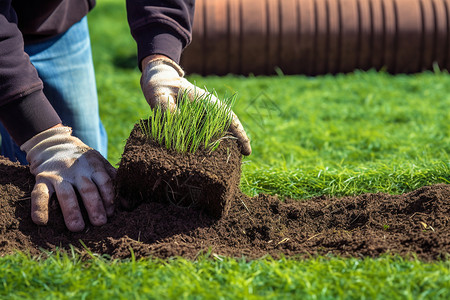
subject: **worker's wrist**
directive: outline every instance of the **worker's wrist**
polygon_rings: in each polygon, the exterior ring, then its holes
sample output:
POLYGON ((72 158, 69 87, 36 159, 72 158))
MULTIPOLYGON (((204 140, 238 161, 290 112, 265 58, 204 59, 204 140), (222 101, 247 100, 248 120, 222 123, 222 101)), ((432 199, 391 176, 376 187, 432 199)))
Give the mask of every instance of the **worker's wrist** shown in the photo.
POLYGON ((171 67, 177 72, 180 77, 184 77, 184 72, 180 66, 174 61, 168 57, 160 54, 156 54, 145 57, 142 61, 141 65, 143 72, 149 64, 153 64, 153 65, 157 64, 161 64, 166 65, 171 67))
POLYGON ((41 90, 25 96, 23 98, 14 100, 3 106, 0 112, 0 118, 4 126, 8 131, 13 139, 19 146, 21 145, 35 135, 62 122, 58 115, 41 90))
POLYGON ((154 54, 146 57, 142 60, 141 65, 142 70, 152 61, 159 59, 171 59, 166 56, 161 54, 154 54))
MULTIPOLYGON (((25 152, 29 155, 31 149, 35 148, 38 144, 45 140, 47 141, 46 144, 58 144, 62 142, 66 137, 72 135, 72 128, 59 124, 45 130, 34 136, 21 145, 20 149, 25 152)), ((44 146, 40 148, 45 148, 44 146)))
POLYGON ((140 68, 142 65, 142 60, 149 55, 158 54, 164 55, 178 63, 180 60, 182 49, 186 46, 183 42, 184 38, 180 38, 178 32, 174 31, 168 25, 157 23, 152 23, 145 26, 140 26, 139 29, 133 30, 133 36, 137 43, 137 47, 139 66, 140 68))

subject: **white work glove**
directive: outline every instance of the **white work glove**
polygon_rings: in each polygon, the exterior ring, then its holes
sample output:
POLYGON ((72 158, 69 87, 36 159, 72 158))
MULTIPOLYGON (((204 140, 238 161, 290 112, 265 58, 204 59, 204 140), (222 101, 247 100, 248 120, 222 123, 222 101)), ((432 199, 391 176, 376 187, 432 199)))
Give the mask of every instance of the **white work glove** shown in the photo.
POLYGON ((71 135, 72 131, 71 127, 59 127, 51 128, 36 135, 23 144, 20 148, 27 153, 26 158, 30 165, 30 172, 36 177, 36 183, 31 194, 31 215, 33 222, 39 225, 46 225, 49 218, 49 199, 55 191, 62 211, 67 229, 75 232, 83 230, 85 225, 74 188, 78 190, 88 214, 91 224, 98 226, 105 224, 108 216, 112 216, 114 209, 114 198, 113 179, 116 171, 100 153, 84 144, 81 140, 71 135))
MULTIPOLYGON (((205 90, 199 88, 192 84, 183 77, 184 73, 180 66, 170 59, 165 57, 160 57, 152 59, 148 62, 144 62, 141 80, 141 88, 148 103, 153 108, 159 105, 164 109, 168 108, 172 111, 176 111, 176 102, 177 96, 186 93, 191 101, 198 97, 208 94, 205 90)), ((238 141, 241 146, 241 153, 244 155, 251 155, 251 150, 250 141, 241 123, 235 114, 231 112, 232 121, 229 129, 234 136, 237 137, 238 141)), ((212 102, 221 102, 213 95, 207 98, 212 102)))

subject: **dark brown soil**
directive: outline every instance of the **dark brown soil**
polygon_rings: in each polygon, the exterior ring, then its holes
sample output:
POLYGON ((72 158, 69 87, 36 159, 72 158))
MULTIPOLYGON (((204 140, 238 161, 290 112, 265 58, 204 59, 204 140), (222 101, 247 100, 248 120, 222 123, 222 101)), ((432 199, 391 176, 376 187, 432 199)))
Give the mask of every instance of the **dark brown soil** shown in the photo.
POLYGON ((445 259, 450 252, 450 185, 443 184, 425 187, 403 195, 367 194, 354 197, 335 198, 321 197, 305 201, 281 200, 274 196, 262 195, 251 198, 239 193, 233 198, 228 215, 217 220, 198 210, 154 202, 143 203, 131 212, 118 210, 106 226, 98 227, 89 226, 81 233, 70 233, 66 229, 56 200, 52 204, 49 226, 39 227, 33 224, 30 217, 30 193, 35 181, 26 168, 0 158, 0 256, 18 250, 38 255, 42 249, 52 250, 58 247, 68 249, 70 244, 83 253, 81 240, 95 253, 108 254, 115 258, 130 258, 130 248, 138 258, 150 256, 164 258, 179 256, 194 259, 200 254, 209 251, 213 254, 254 259, 268 254, 277 257, 283 254, 287 256, 298 255, 302 256, 331 254, 358 257, 368 256, 375 257, 385 253, 393 253, 407 256, 413 253, 423 260, 445 259))

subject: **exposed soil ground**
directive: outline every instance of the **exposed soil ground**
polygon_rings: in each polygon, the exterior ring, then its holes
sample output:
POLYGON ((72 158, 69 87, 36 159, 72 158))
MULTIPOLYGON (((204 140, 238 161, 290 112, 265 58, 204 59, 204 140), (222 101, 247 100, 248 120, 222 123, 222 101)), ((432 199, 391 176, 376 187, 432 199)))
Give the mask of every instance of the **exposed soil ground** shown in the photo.
POLYGON ((57 202, 53 201, 49 226, 39 227, 33 224, 30 217, 30 193, 35 181, 27 169, 0 158, 0 256, 18 250, 37 255, 41 253, 40 248, 50 250, 60 247, 68 249, 70 244, 83 253, 80 239, 95 253, 108 254, 115 258, 129 258, 131 248, 137 257, 153 256, 163 258, 178 256, 194 259, 200 254, 209 251, 213 254, 254 259, 268 254, 277 257, 283 254, 287 256, 298 255, 302 256, 331 254, 358 257, 366 256, 375 257, 385 253, 394 253, 407 256, 413 253, 423 260, 445 259, 450 252, 450 185, 443 184, 425 187, 403 195, 367 194, 354 197, 332 198, 322 197, 301 201, 286 199, 281 200, 274 196, 262 195, 251 198, 240 193, 233 198, 228 215, 217 220, 193 208, 184 208, 162 203, 143 203, 131 212, 118 209, 107 225, 100 227, 88 226, 82 233, 69 233, 65 227, 57 202))

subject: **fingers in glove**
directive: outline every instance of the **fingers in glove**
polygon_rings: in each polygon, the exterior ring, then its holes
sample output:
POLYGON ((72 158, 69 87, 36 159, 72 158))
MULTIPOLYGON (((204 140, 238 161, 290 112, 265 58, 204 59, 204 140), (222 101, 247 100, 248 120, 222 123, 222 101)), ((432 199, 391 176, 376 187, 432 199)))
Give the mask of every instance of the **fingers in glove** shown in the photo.
MULTIPOLYGON (((205 90, 194 85, 184 78, 180 80, 180 92, 183 93, 187 93, 188 98, 192 101, 197 98, 207 97, 211 93, 209 93, 205 90)), ((210 100, 215 103, 215 102, 219 101, 215 96, 211 94, 212 98, 214 99, 210 100)))
POLYGON ((31 217, 34 223, 38 225, 45 225, 48 223, 49 215, 49 204, 50 198, 54 191, 52 187, 49 183, 44 180, 38 178, 31 194, 31 217))
POLYGON ((158 105, 161 107, 162 111, 170 110, 170 112, 174 113, 177 111, 176 98, 177 95, 167 92, 161 92, 155 95, 155 100, 156 104, 152 105, 151 104, 152 108, 156 107, 158 105))
POLYGON ((78 203, 77 197, 73 188, 71 184, 67 181, 63 181, 55 185, 55 191, 63 214, 66 226, 70 231, 77 232, 84 230, 85 224, 78 203))
POLYGON ((90 150, 84 154, 89 161, 90 161, 90 165, 97 171, 101 170, 105 170, 107 174, 111 179, 115 179, 117 173, 117 169, 112 166, 100 153, 94 150, 90 150))
POLYGON ((79 192, 83 201, 83 203, 87 211, 91 224, 95 226, 100 226, 106 224, 107 220, 106 213, 104 206, 96 185, 88 177, 82 176, 77 179, 77 183, 76 185, 79 192))
MULTIPOLYGON (((103 203, 103 207, 104 215, 106 211, 106 216, 112 216, 114 212, 114 197, 115 199, 113 181, 117 173, 117 170, 98 152, 94 150, 90 150, 83 154, 84 158, 89 161, 89 165, 92 171, 90 177, 93 181, 92 185, 93 184, 96 186, 95 193, 100 196, 100 202, 103 203)), ((81 181, 77 184, 84 186, 86 182, 81 181)), ((104 225, 98 223, 94 221, 93 225, 104 225)), ((97 207, 93 207, 93 211, 98 211, 97 207)), ((88 187, 92 187, 88 182, 88 187)), ((106 217, 105 220, 106 223, 106 217)))
POLYGON ((246 156, 250 155, 252 151, 249 138, 248 137, 240 121, 236 115, 231 110, 232 118, 232 122, 231 122, 229 130, 238 138, 239 143, 241 147, 241 153, 246 156))
POLYGON ((153 87, 150 83, 141 83, 142 89, 145 97, 148 103, 152 109, 156 108, 157 106, 161 107, 164 112, 169 108, 171 112, 175 112, 177 109, 176 101, 177 93, 177 89, 172 88, 163 86, 161 87, 153 87))
POLYGON ((117 169, 115 168, 105 159, 106 163, 104 165, 106 171, 110 178, 113 180, 116 178, 117 173, 117 169))
POLYGON ((107 216, 110 217, 114 214, 114 190, 112 178, 105 172, 94 172, 92 175, 92 179, 98 188, 100 193, 107 216))
MULTIPOLYGON (((232 111, 230 111, 231 123, 229 129, 233 135, 237 138, 239 143, 241 147, 241 153, 247 156, 251 154, 251 148, 250 141, 239 119, 236 114, 232 111)), ((197 98, 200 98, 208 96, 207 98, 210 102, 215 104, 224 105, 219 99, 212 94, 204 90, 193 85, 187 80, 183 79, 181 85, 181 89, 186 92, 190 100, 192 101, 197 98)))

